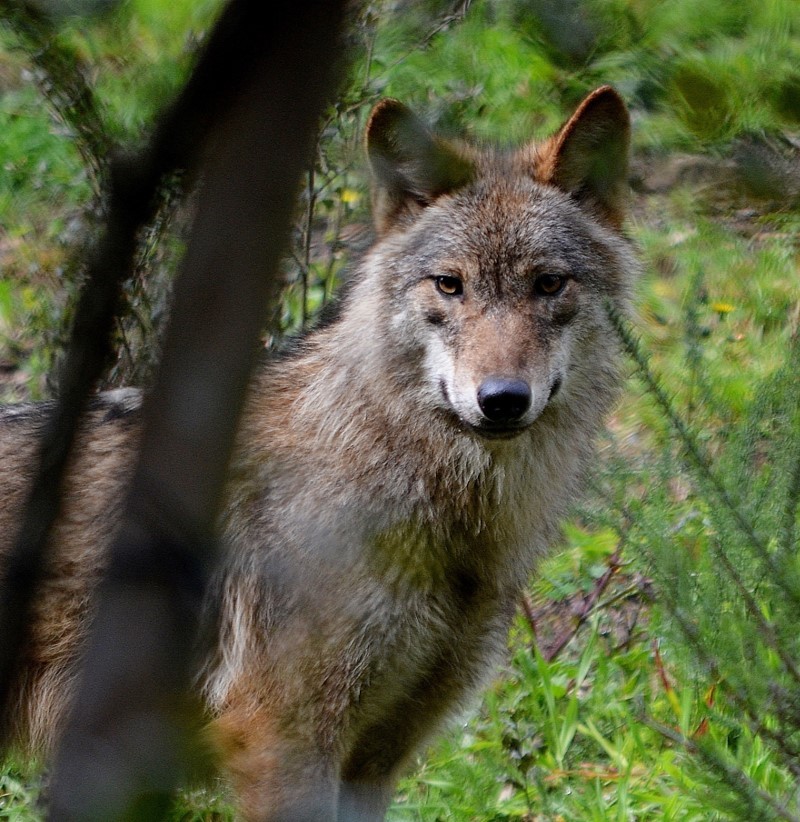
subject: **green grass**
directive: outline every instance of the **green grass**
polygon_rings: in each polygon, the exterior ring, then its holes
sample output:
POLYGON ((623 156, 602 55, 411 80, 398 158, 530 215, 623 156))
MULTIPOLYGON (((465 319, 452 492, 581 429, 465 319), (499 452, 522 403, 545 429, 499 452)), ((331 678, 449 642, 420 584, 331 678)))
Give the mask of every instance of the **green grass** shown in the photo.
POLYGON ((0 776, 0 818, 9 822, 36 822, 42 817, 36 806, 40 788, 40 778, 32 773, 36 770, 30 767, 21 768, 8 762, 0 776))
MULTIPOLYGON (((511 661, 501 678, 486 694, 478 714, 421 758, 419 773, 405 781, 390 818, 394 820, 610 820, 706 820, 712 818, 698 782, 688 771, 681 746, 660 730, 660 726, 691 738, 702 733, 709 718, 707 680, 677 683, 664 647, 657 652, 649 607, 640 611, 638 625, 629 633, 615 609, 639 590, 627 565, 612 589, 598 601, 596 610, 559 655, 548 663, 542 656, 527 621, 520 619, 510 641, 511 661)), ((576 592, 589 592, 619 543, 612 531, 570 528, 568 549, 546 562, 536 586, 539 596, 556 601, 575 598, 576 592)))

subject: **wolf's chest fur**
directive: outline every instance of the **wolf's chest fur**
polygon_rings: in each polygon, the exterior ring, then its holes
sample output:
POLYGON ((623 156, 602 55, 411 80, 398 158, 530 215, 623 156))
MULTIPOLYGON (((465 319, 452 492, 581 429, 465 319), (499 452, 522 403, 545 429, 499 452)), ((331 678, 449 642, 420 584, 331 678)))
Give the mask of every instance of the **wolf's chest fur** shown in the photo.
MULTIPOLYGON (((223 625, 218 656, 208 672, 207 691, 213 705, 224 714, 235 697, 236 682, 256 675, 290 703, 296 700, 285 693, 304 679, 303 689, 315 692, 316 727, 322 747, 340 750, 343 771, 362 778, 396 763, 399 751, 409 752, 484 679, 501 652, 520 588, 529 573, 532 558, 551 542, 595 423, 552 410, 543 416, 539 434, 532 432, 488 450, 484 444, 441 423, 436 415, 418 414, 417 440, 401 414, 403 432, 388 431, 385 415, 376 411, 370 416, 381 421, 381 434, 355 412, 354 432, 341 425, 332 438, 313 437, 319 447, 306 453, 297 448, 251 466, 261 479, 252 482, 254 497, 231 504, 227 529, 233 548, 222 586, 223 625), (254 578, 260 578, 259 596, 253 593, 254 578), (272 519, 264 512, 281 512, 272 519)), ((303 428, 302 407, 282 401, 278 387, 265 385, 259 389, 261 419, 303 428), (283 420, 279 408, 292 408, 293 421, 283 420)))

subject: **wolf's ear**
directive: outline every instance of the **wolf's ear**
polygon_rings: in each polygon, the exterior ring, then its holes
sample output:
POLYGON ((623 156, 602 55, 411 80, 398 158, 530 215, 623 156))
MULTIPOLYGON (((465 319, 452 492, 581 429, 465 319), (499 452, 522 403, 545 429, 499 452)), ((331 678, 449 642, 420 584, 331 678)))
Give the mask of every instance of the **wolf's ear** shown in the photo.
POLYGON ((622 223, 626 206, 630 131, 630 118, 625 104, 619 94, 610 86, 602 86, 586 97, 569 120, 539 151, 538 179, 556 186, 592 208, 602 217, 618 228, 622 223))
POLYGON ((403 213, 411 213, 428 205, 441 195, 454 190, 467 183, 473 175, 472 165, 453 148, 433 134, 411 111, 396 100, 385 99, 375 106, 368 121, 365 138, 366 146, 373 177, 373 215, 378 234, 386 233, 403 213))

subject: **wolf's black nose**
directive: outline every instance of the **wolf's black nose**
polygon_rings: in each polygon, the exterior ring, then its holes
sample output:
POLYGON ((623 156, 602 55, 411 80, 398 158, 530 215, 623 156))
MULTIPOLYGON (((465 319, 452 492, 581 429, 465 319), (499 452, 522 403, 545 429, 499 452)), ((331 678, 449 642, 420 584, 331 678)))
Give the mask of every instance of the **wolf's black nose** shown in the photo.
POLYGON ((517 421, 523 416, 530 406, 532 397, 530 386, 522 380, 518 380, 490 377, 485 380, 480 386, 477 393, 478 403, 483 413, 491 422, 500 423, 509 423, 517 421))

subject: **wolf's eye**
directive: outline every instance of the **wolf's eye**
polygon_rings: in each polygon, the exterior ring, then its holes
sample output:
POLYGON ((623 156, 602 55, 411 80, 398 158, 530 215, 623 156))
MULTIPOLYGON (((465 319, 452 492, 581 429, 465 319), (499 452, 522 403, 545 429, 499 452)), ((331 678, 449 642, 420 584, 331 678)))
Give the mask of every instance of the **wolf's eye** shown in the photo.
POLYGON ((566 286, 567 278, 563 276, 552 274, 546 274, 538 276, 534 283, 534 291, 537 295, 550 297, 558 294, 566 286))
POLYGON ((458 277, 449 275, 442 275, 434 278, 436 286, 439 292, 446 296, 460 296, 463 292, 463 286, 462 282, 458 277))

